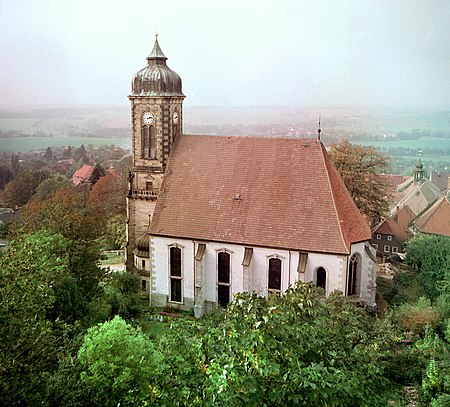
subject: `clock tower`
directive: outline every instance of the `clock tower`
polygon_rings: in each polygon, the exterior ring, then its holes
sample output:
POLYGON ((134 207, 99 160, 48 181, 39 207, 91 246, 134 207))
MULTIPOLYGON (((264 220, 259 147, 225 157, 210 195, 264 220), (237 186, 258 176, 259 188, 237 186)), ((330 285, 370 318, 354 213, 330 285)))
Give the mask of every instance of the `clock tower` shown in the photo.
MULTIPOLYGON (((127 269, 137 268, 142 275, 146 275, 146 270, 150 270, 150 264, 147 230, 153 214, 169 155, 173 144, 182 133, 182 105, 185 97, 182 92, 182 84, 180 76, 169 68, 166 63, 167 58, 160 48, 156 34, 155 44, 150 54, 147 58, 147 66, 135 74, 132 80, 132 92, 128 97, 131 103, 132 143, 132 170, 129 175, 129 189, 127 199, 127 240, 126 261, 127 269)), ((143 290, 145 284, 143 279, 143 290)))

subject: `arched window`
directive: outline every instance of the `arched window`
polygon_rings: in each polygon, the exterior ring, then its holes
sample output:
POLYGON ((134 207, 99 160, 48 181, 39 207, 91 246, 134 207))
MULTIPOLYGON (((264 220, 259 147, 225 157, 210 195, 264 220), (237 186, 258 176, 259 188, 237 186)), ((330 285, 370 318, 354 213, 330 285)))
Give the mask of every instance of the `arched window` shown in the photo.
POLYGON ((178 247, 170 247, 169 254, 169 263, 170 271, 169 269, 170 285, 170 301, 175 302, 182 302, 182 278, 181 255, 181 249, 178 247))
POLYGON ((355 254, 350 258, 347 280, 347 295, 349 296, 359 294, 360 274, 360 267, 361 267, 359 255, 355 254))
POLYGON ((269 261, 268 284, 268 289, 269 293, 280 295, 281 291, 281 273, 282 263, 280 259, 276 258, 270 258, 269 261))
POLYGON ((319 287, 323 288, 326 292, 326 271, 323 267, 319 267, 316 271, 316 286, 319 287))
POLYGON ((154 126, 150 126, 150 130, 149 128, 150 133, 149 135, 150 143, 149 141, 150 147, 150 153, 149 157, 152 159, 156 159, 156 139, 155 130, 154 126))
POLYGON ((226 306, 230 301, 230 288, 231 284, 230 277, 230 254, 222 251, 218 253, 218 264, 217 268, 218 272, 217 282, 218 302, 220 306, 226 306))

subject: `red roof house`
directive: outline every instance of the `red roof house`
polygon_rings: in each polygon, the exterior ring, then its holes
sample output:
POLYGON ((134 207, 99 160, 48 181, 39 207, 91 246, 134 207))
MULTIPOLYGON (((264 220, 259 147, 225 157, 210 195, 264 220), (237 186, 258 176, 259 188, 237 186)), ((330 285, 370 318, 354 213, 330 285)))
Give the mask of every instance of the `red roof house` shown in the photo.
POLYGON ((90 165, 83 165, 81 168, 76 171, 75 172, 72 178, 72 180, 73 184, 78 185, 82 183, 86 183, 90 181, 89 180, 92 174, 94 167, 90 165))

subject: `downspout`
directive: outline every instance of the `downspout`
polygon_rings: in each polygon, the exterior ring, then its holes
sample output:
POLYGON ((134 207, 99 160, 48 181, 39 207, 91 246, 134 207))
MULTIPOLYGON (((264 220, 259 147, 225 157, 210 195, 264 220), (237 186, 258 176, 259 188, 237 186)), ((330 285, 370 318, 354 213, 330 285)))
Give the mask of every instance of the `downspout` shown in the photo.
POLYGON ((347 292, 348 278, 348 269, 349 257, 347 254, 346 259, 345 277, 344 295, 345 296, 347 296, 347 292))
POLYGON ((288 288, 289 288, 291 284, 290 285, 290 280, 291 274, 290 276, 291 270, 291 252, 289 249, 289 264, 288 279, 288 288))
POLYGON ((194 307, 197 303, 197 289, 196 284, 197 278, 196 273, 197 275, 196 264, 196 259, 195 242, 194 240, 192 241, 193 245, 193 280, 194 298, 194 307))
POLYGON ((153 266, 152 257, 152 253, 151 246, 152 248, 151 242, 151 238, 149 238, 149 305, 151 308, 152 302, 152 264, 153 266))

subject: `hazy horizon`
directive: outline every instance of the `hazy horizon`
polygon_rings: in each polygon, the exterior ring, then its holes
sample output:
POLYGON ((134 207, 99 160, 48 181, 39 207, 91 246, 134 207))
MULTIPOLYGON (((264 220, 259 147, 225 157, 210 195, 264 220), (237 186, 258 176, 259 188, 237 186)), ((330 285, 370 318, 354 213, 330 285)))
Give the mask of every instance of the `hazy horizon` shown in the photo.
POLYGON ((393 108, 450 109, 450 3, 443 0, 430 1, 421 0, 388 2, 319 0, 315 2, 290 0, 272 1, 242 1, 232 0, 222 3, 203 0, 161 2, 138 0, 127 2, 99 0, 60 1, 0 0, 0 106, 12 108, 23 106, 62 106, 93 105, 128 106, 132 75, 145 66, 147 57, 153 46, 157 26, 160 46, 168 58, 168 66, 182 76, 185 105, 190 107, 289 106, 304 108, 393 108))

